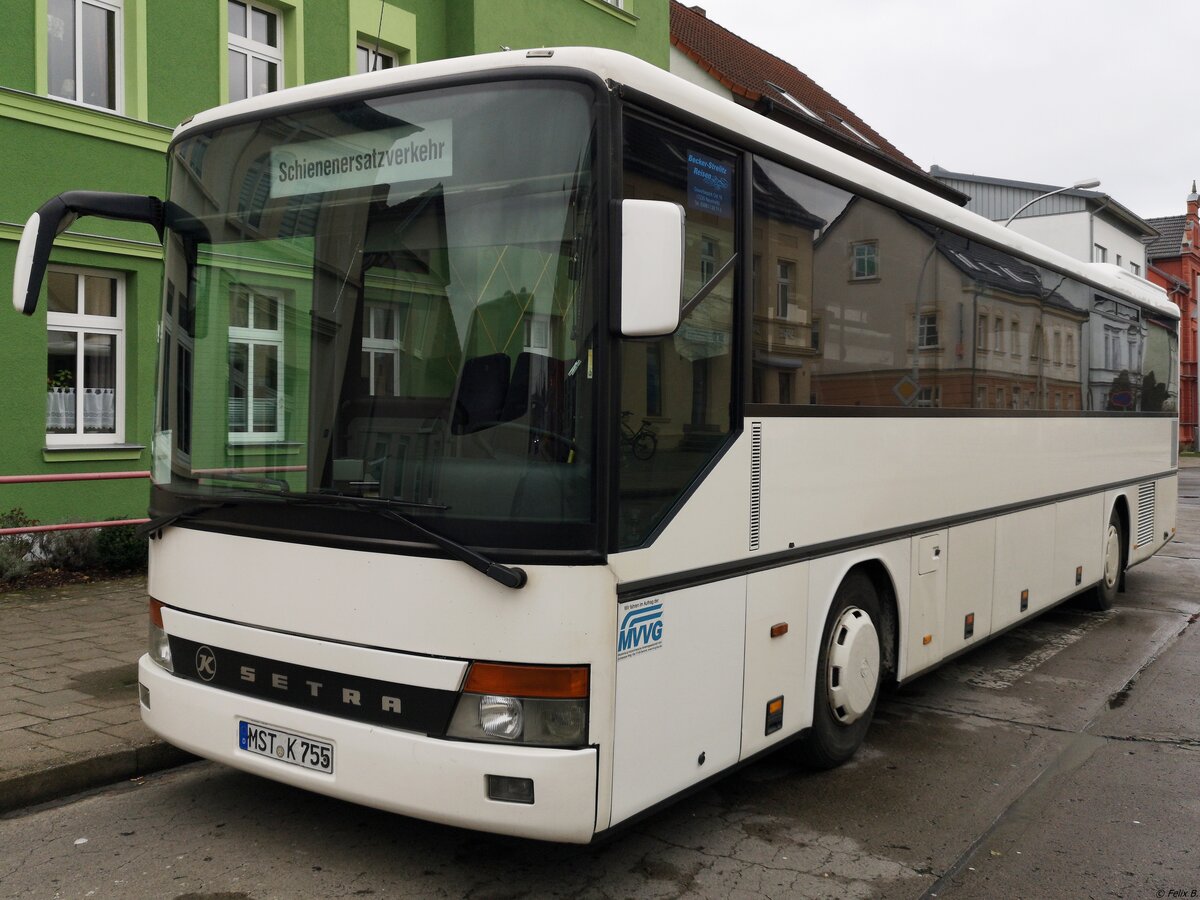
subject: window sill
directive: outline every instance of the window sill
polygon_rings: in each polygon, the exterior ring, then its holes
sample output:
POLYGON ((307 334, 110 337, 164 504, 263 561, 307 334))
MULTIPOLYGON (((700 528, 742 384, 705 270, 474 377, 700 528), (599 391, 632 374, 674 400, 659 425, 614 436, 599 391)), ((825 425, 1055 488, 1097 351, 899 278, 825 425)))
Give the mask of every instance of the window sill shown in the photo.
POLYGON ((273 440, 259 442, 227 442, 226 448, 228 453, 243 455, 241 456, 276 454, 280 453, 295 454, 300 453, 304 448, 304 443, 273 440))
POLYGON ((876 276, 856 277, 852 277, 848 280, 852 284, 877 283, 882 279, 877 275, 876 276))
POLYGON ((625 10, 617 7, 603 0, 583 0, 589 5, 597 8, 630 25, 636 25, 640 18, 625 10))
POLYGON ((145 445, 136 444, 113 443, 115 444, 82 444, 43 446, 43 461, 48 462, 68 462, 118 460, 136 460, 141 458, 145 445))

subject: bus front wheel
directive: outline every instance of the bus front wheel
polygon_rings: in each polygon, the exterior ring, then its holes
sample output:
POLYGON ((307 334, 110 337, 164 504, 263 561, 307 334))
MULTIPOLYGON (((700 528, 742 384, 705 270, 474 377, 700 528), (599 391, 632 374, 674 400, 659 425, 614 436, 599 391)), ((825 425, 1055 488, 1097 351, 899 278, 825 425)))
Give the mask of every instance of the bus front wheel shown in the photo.
POLYGON ((882 658, 880 601, 871 579, 862 570, 849 573, 836 592, 825 627, 818 660, 812 727, 799 742, 800 760, 811 768, 829 769, 847 762, 860 746, 872 720, 879 694, 882 658))

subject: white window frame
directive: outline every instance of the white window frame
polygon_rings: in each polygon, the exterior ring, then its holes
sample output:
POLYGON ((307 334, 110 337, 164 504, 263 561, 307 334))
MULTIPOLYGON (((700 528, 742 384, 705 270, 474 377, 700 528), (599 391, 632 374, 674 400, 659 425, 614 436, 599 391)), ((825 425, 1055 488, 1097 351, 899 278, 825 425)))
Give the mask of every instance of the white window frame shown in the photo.
POLYGON ((879 253, 877 240, 852 242, 851 247, 851 281, 866 281, 879 279, 879 253))
POLYGON ((389 356, 393 359, 391 397, 398 396, 400 380, 400 359, 403 348, 401 337, 401 312, 404 307, 394 303, 375 301, 367 301, 364 305, 364 323, 362 343, 362 351, 368 358, 368 388, 371 396, 380 396, 377 389, 374 363, 376 356, 389 356), (375 310, 381 310, 391 315, 394 338, 379 337, 372 334, 374 317, 370 314, 375 310))
POLYGON ((84 334, 116 335, 114 392, 115 410, 114 432, 86 434, 82 404, 82 393, 76 394, 76 432, 72 434, 45 433, 46 447, 58 447, 123 444, 125 439, 125 330, 126 288, 124 273, 110 270, 61 266, 50 266, 49 271, 77 276, 77 310, 83 307, 83 276, 97 276, 113 280, 115 284, 115 316, 91 316, 80 313, 47 312, 47 330, 76 332, 77 338, 76 374, 79 378, 84 370, 84 334))
POLYGON ((359 74, 399 67, 399 62, 397 55, 391 51, 364 41, 357 41, 355 49, 355 72, 359 74), (368 68, 364 70, 360 66, 359 51, 365 51, 367 55, 368 68), (376 68, 374 66, 376 60, 389 60, 389 65, 376 68))
MULTIPOLYGON (((75 18, 75 44, 73 54, 75 73, 73 98, 51 92, 49 96, 93 109, 102 110, 120 115, 124 113, 124 41, 123 0, 71 0, 75 18), (110 107, 89 103, 79 98, 81 93, 83 44, 82 9, 86 5, 114 13, 113 58, 113 84, 114 106, 110 107)), ((49 35, 51 24, 47 21, 47 46, 46 50, 47 86, 49 92, 49 35)))
POLYGON ((938 316, 936 310, 918 313, 918 334, 917 347, 922 350, 935 349, 940 346, 940 335, 938 327, 938 316))
POLYGON ((550 315, 539 313, 529 313, 524 316, 523 329, 523 351, 547 356, 551 354, 553 339, 553 321, 550 315))
POLYGON ((788 317, 791 300, 791 288, 794 278, 795 262, 784 259, 777 259, 776 306, 775 311, 776 317, 785 319, 788 317))
POLYGON ((285 391, 284 330, 284 317, 286 313, 286 303, 281 292, 244 284, 236 284, 231 287, 231 299, 233 291, 245 291, 248 295, 249 327, 229 325, 228 341, 230 345, 237 343, 247 345, 246 397, 246 432, 227 431, 229 444, 256 444, 277 442, 283 439, 286 430, 284 402, 285 391), (255 399, 253 394, 254 372, 254 350, 255 346, 272 346, 276 348, 276 391, 275 430, 269 431, 253 431, 254 419, 253 410, 255 399), (254 301, 255 297, 268 297, 276 303, 276 329, 257 328, 254 324, 254 301))
POLYGON ((1103 263, 1107 262, 1107 256, 1108 252, 1107 248, 1097 243, 1093 245, 1093 262, 1103 263))
MULTIPOLYGON (((236 0, 246 7, 247 35, 238 35, 229 30, 227 51, 234 51, 244 54, 246 58, 245 80, 247 93, 246 98, 263 95, 253 93, 253 62, 256 58, 277 65, 276 91, 284 88, 284 15, 282 11, 274 7, 249 0, 236 0), (254 9, 273 17, 276 21, 277 47, 256 41, 251 36, 253 29, 253 15, 254 9)), ((230 94, 229 102, 245 98, 235 97, 230 94)), ((232 92, 232 78, 228 87, 232 92)), ((230 65, 228 58, 225 64, 230 65)))

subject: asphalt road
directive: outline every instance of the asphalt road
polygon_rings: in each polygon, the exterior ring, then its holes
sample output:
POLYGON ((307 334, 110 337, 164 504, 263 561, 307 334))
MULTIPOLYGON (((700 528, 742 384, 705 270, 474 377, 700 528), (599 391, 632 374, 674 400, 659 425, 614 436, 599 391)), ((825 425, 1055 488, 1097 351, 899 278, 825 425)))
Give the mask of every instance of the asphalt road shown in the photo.
POLYGON ((440 827, 334 801, 203 763, 0 818, 0 897, 164 897, 225 899, 286 897, 820 897, 973 898, 1110 897, 1200 897, 1200 624, 1200 468, 1181 471, 1180 539, 1128 576, 1128 589, 1112 612, 1097 614, 1066 605, 913 683, 884 701, 862 753, 850 764, 832 773, 804 773, 783 752, 735 774, 599 847, 538 844, 440 827))

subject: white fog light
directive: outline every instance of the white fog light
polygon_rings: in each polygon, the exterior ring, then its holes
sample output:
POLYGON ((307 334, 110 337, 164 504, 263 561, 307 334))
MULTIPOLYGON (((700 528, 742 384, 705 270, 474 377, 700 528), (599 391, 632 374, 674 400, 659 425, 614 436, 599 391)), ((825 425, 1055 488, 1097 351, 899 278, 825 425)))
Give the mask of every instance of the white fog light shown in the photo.
POLYGON ((484 733, 490 737, 514 740, 520 737, 524 724, 524 719, 521 699, 511 697, 492 695, 483 695, 479 701, 479 713, 480 725, 484 733))

